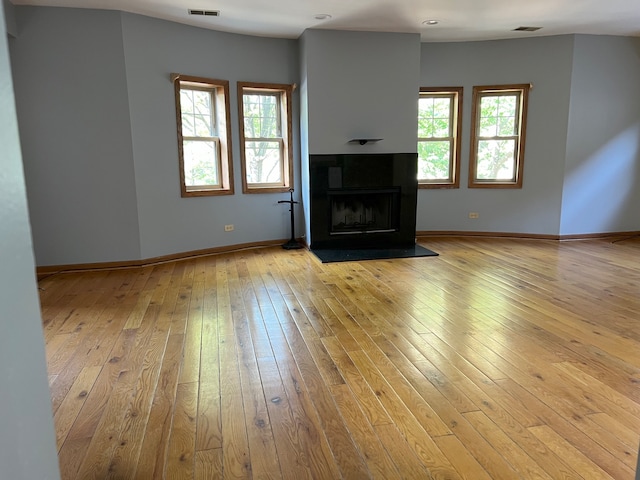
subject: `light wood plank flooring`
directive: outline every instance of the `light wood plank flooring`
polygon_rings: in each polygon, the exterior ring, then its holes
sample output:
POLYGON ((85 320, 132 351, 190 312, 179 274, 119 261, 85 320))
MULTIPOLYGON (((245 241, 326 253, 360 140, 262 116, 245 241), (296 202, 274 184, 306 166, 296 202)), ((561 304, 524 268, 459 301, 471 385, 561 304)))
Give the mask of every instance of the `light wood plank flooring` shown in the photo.
POLYGON ((62 479, 369 479, 634 479, 640 428, 640 239, 561 242, 538 240, 471 238, 422 238, 419 243, 439 253, 440 257, 322 264, 308 250, 253 249, 133 269, 58 274, 40 281, 44 331, 62 479))

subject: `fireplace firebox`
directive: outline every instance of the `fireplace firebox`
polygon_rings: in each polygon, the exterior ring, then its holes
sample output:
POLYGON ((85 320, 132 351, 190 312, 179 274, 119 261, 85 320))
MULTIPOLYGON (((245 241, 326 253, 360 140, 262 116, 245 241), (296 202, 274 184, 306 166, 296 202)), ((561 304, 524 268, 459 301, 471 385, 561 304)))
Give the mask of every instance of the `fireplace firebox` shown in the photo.
POLYGON ((311 249, 344 248, 403 248, 415 245, 417 190, 417 155, 405 153, 391 154, 362 154, 310 155, 310 186, 311 198, 310 207, 311 249))
POLYGON ((331 208, 330 235, 341 235, 345 234, 395 232, 399 227, 399 188, 391 188, 387 189, 361 189, 328 191, 331 208))

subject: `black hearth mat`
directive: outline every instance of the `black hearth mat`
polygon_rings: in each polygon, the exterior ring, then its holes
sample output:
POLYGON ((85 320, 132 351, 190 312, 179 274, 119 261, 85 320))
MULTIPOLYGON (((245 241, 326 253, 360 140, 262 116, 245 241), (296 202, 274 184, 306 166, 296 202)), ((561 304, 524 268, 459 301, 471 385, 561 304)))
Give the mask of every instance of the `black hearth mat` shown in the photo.
POLYGON ((419 245, 407 248, 392 248, 378 249, 374 248, 360 249, 312 249, 311 251, 324 263, 386 259, 438 256, 438 254, 419 245))

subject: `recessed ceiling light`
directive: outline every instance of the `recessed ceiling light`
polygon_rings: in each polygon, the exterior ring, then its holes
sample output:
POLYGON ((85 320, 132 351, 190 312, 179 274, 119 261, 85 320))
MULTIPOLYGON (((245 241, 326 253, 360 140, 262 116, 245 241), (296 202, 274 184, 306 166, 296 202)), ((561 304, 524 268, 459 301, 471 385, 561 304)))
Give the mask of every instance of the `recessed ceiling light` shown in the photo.
POLYGON ((421 24, 431 26, 436 25, 440 22, 439 21, 434 19, 430 19, 432 20, 426 20, 421 24))
POLYGON ((332 18, 333 17, 329 14, 317 14, 313 17, 317 20, 327 20, 332 18))

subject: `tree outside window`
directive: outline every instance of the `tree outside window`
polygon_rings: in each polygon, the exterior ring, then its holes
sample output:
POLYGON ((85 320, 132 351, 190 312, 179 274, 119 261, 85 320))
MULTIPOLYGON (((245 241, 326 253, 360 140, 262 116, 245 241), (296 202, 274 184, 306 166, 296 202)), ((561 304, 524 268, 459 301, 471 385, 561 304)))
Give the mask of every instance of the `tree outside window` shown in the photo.
POLYGON ((183 143, 185 184, 190 187, 209 185, 214 186, 220 186, 219 157, 219 139, 215 117, 215 108, 212 90, 197 90, 193 88, 181 88, 180 97, 183 143))

